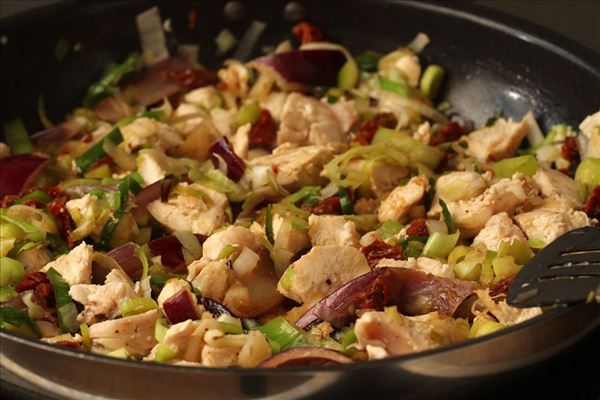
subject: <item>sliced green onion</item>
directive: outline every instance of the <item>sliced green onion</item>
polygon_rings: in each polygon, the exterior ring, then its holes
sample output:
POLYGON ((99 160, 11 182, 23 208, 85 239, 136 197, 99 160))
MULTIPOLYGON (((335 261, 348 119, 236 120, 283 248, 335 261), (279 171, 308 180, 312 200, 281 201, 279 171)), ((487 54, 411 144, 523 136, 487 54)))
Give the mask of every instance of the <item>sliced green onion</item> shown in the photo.
POLYGON ((492 333, 505 328, 506 326, 498 322, 493 321, 485 319, 480 317, 476 317, 470 330, 469 335, 470 338, 478 337, 492 333))
POLYGON ((396 235, 402 230, 404 226, 398 222, 394 220, 388 220, 383 223, 377 230, 381 235, 384 240, 396 235))
POLYGON ((501 257, 497 257, 492 261, 492 265, 495 275, 497 279, 503 279, 515 275, 520 271, 521 267, 520 265, 516 264, 514 258, 511 256, 505 256, 501 257))
POLYGON ((72 333, 79 331, 79 325, 76 318, 77 314, 77 309, 72 299, 69 294, 69 286, 60 273, 53 268, 50 268, 47 272, 48 277, 53 287, 60 328, 65 332, 72 333))
POLYGON ((452 217, 445 202, 441 199, 439 199, 439 203, 442 209, 442 214, 444 222, 446 225, 449 233, 451 234, 455 232, 455 228, 453 222, 452 217))
POLYGON ((157 304, 152 298, 130 298, 123 300, 119 303, 119 308, 120 312, 123 317, 139 314, 158 308, 157 304))
POLYGON ((358 215, 354 214, 352 215, 343 215, 344 219, 353 222, 356 226, 357 231, 364 233, 372 231, 376 229, 379 225, 379 221, 376 214, 362 214, 358 215))
POLYGON ((91 339, 88 325, 84 323, 83 323, 81 324, 80 325, 80 330, 82 338, 82 343, 85 348, 90 348, 91 346, 91 339))
POLYGON ((242 321, 242 326, 243 326, 245 330, 257 330, 260 325, 260 324, 256 319, 248 318, 243 318, 242 321))
POLYGON ((75 163, 79 169, 83 172, 87 171, 90 166, 101 159, 107 155, 103 147, 106 141, 110 141, 115 144, 119 144, 123 141, 123 137, 121 132, 119 128, 117 127, 110 132, 101 140, 88 149, 85 153, 75 159, 75 163))
POLYGON ((484 286, 488 286, 493 282, 494 278, 494 271, 492 266, 493 265, 484 263, 481 268, 481 274, 480 272, 479 282, 484 286))
POLYGON ((215 39, 215 43, 217 47, 217 55, 223 55, 230 51, 238 42, 236 38, 231 31, 227 29, 223 29, 217 36, 215 39))
POLYGON ((38 189, 26 194, 20 198, 14 203, 17 204, 22 204, 29 200, 35 200, 45 204, 49 203, 52 199, 52 197, 45 192, 41 190, 38 189))
POLYGON ((123 63, 117 65, 113 68, 97 82, 91 85, 88 89, 85 97, 83 101, 83 104, 86 108, 91 109, 102 99, 107 96, 109 87, 116 85, 123 75, 134 70, 137 63, 138 57, 137 53, 130 53, 123 63))
POLYGON ((26 312, 7 306, 2 306, 0 309, 0 328, 5 329, 5 330, 31 336, 40 336, 39 329, 31 320, 26 312))
POLYGON ((242 326, 237 324, 226 322, 219 321, 218 324, 220 330, 227 334, 243 334, 244 332, 242 326))
POLYGON ((31 153, 34 148, 29 136, 29 134, 22 120, 20 119, 16 119, 5 123, 4 128, 5 138, 6 142, 10 148, 12 154, 24 154, 31 153))
POLYGON ((4 220, 0 220, 0 238, 4 239, 8 239, 21 240, 26 236, 25 232, 17 225, 4 220))
POLYGON ((11 258, 7 257, 0 257, 0 286, 2 286, 19 283, 23 278, 25 271, 24 267, 21 262, 11 258))
POLYGON ((443 157, 443 153, 441 151, 434 147, 423 144, 405 133, 382 127, 379 127, 376 132, 371 143, 376 144, 380 143, 386 146, 391 146, 397 149, 406 155, 413 163, 422 163, 433 169, 437 167, 443 157))
POLYGON ((538 239, 532 238, 534 239, 529 239, 527 242, 528 246, 533 249, 543 249, 546 245, 544 241, 540 239, 538 239))
POLYGON ((157 347, 155 354, 155 361, 160 363, 164 363, 168 362, 177 355, 177 351, 175 347, 164 343, 160 343, 157 347))
POLYGON ((292 220, 292 228, 298 230, 305 230, 309 229, 309 226, 308 222, 304 219, 297 217, 293 217, 292 220))
POLYGON ((479 280, 482 270, 482 263, 474 260, 463 260, 454 265, 454 271, 457 278, 463 280, 475 281, 479 280))
POLYGON ((379 85, 382 89, 399 95, 405 97, 409 97, 409 93, 410 93, 408 85, 406 83, 402 82, 395 81, 388 79, 380 77, 379 80, 379 85))
POLYGON ((347 215, 352 215, 356 212, 354 212, 354 207, 351 201, 349 196, 348 189, 344 187, 340 187, 338 193, 340 197, 340 202, 341 210, 342 214, 347 215))
POLYGON ((145 279, 148 275, 149 264, 148 261, 147 256, 143 248, 139 247, 134 251, 134 255, 139 258, 140 261, 142 265, 142 274, 140 280, 145 279))
POLYGON ((348 347, 353 344, 357 342, 357 337, 355 332, 353 328, 348 328, 343 335, 341 342, 341 351, 346 352, 348 351, 348 347))
POLYGON ((219 255, 217 259, 219 260, 228 258, 230 256, 235 252, 238 247, 239 246, 234 244, 230 244, 225 246, 224 246, 219 255))
POLYGON ((84 175, 85 178, 99 179, 108 178, 112 176, 112 172, 110 166, 107 164, 103 164, 95 168, 88 170, 84 175))
POLYGON ((579 165, 575 173, 575 181, 577 184, 582 198, 587 199, 594 189, 596 187, 600 185, 600 158, 587 157, 579 165))
POLYGON ((534 155, 525 155, 523 156, 515 157, 502 160, 493 164, 492 168, 497 176, 505 178, 511 178, 517 171, 525 175, 530 176, 534 175, 537 171, 538 167, 538 163, 534 155))
POLYGON ((342 67, 338 73, 338 83, 337 85, 339 89, 346 90, 353 88, 357 85, 359 78, 359 69, 357 63, 352 59, 348 59, 342 67))
POLYGON ((377 71, 378 67, 379 60, 382 58, 383 54, 373 51, 369 50, 360 54, 355 57, 356 62, 361 70, 367 72, 373 72, 377 71))
POLYGON ((261 110, 259 105, 255 102, 249 102, 241 107, 236 116, 236 123, 238 127, 242 126, 248 123, 254 124, 258 120, 261 110))
POLYGON ((274 239, 273 220, 271 206, 271 204, 269 204, 266 209, 265 226, 265 230, 267 238, 269 242, 269 243, 274 244, 274 239))
POLYGON ((111 357, 123 359, 127 359, 129 356, 129 355, 125 348, 122 348, 106 353, 106 355, 111 357))
POLYGON ((2 286, 0 289, 0 302, 5 302, 17 296, 18 296, 18 294, 11 285, 6 285, 6 286, 2 286))
POLYGON ((424 94, 430 99, 435 99, 439 93, 445 76, 445 72, 443 68, 438 65, 432 64, 427 67, 423 74, 421 78, 419 87, 423 94, 424 94))
POLYGON ((447 257, 455 246, 458 240, 459 236, 459 231, 452 234, 445 234, 437 232, 433 232, 429 237, 423 249, 423 255, 428 257, 445 258, 447 257))
POLYGON ((303 331, 302 331, 294 325, 290 323, 282 317, 276 317, 257 329, 264 334, 267 338, 275 342, 279 345, 281 350, 284 350, 288 348, 307 346, 310 344, 303 331))
POLYGON ((285 271, 280 280, 281 287, 285 290, 288 291, 291 289, 291 285, 294 278, 294 272, 293 265, 290 265, 285 271))
POLYGON ((164 338, 166 335, 168 328, 166 324, 162 318, 157 318, 155 326, 155 338, 158 342, 162 342, 164 338))
POLYGON ((455 264, 463 260, 465 257, 471 250, 469 247, 461 245, 454 248, 448 256, 448 263, 451 264, 455 264))

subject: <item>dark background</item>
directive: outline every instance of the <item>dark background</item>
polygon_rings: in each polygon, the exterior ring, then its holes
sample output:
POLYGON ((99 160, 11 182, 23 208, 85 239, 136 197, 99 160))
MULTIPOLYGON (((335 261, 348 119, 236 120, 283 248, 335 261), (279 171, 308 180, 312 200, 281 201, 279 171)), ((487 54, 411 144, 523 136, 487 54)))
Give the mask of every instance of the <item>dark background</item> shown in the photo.
MULTIPOLYGON (((502 390, 490 392, 485 400, 517 399, 576 400, 600 400, 600 330, 596 329, 595 333, 573 348, 537 368, 521 371, 502 390)), ((508 1, 472 0, 473 3, 505 12, 530 21, 560 33, 600 54, 600 1, 575 0, 571 1, 508 1)), ((7 16, 47 4, 55 3, 61 0, 0 0, 0 16, 7 16)), ((5 383, 0 386, 0 399, 19 398, 26 398, 25 393, 16 391, 5 383)), ((450 398, 467 398, 459 392, 450 398)))

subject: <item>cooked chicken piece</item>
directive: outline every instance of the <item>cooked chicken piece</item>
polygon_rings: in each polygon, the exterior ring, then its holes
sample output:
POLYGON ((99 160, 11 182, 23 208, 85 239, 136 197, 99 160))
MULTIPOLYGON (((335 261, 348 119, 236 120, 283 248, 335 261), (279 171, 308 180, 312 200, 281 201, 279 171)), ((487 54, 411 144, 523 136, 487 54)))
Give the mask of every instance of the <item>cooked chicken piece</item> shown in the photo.
POLYGON ((541 165, 538 170, 532 177, 542 194, 546 197, 553 197, 559 200, 564 201, 572 207, 577 208, 581 206, 583 201, 579 192, 577 185, 573 179, 566 175, 556 170, 542 166, 541 165))
POLYGON ((348 162, 346 168, 342 169, 341 173, 346 174, 351 171, 363 172, 365 167, 369 164, 369 180, 367 184, 369 189, 379 198, 383 198, 391 191, 399 185, 401 181, 409 175, 409 171, 405 168, 389 164, 384 161, 379 160, 371 163, 363 159, 356 159, 348 162))
POLYGON ((264 247, 262 238, 246 228, 239 226, 231 226, 226 229, 215 233, 206 240, 203 246, 203 258, 191 264, 188 268, 189 273, 188 278, 192 280, 193 285, 200 290, 202 294, 223 304, 239 317, 255 317, 278 305, 283 301, 283 297, 276 292, 277 278, 268 250, 264 247), (226 245, 236 245, 238 254, 245 246, 260 256, 259 260, 255 267, 241 276, 237 276, 233 270, 228 268, 225 259, 216 261, 226 245))
POLYGON ((430 123, 427 121, 423 123, 422 123, 413 134, 413 138, 418 141, 424 144, 428 145, 430 141, 431 137, 431 127, 430 123))
POLYGON ((68 333, 60 334, 56 336, 50 337, 43 337, 41 340, 47 343, 55 344, 62 343, 63 345, 68 343, 74 346, 72 347, 79 347, 82 343, 82 336, 79 334, 72 335, 68 333))
POLYGON ((45 247, 41 246, 38 246, 23 250, 22 250, 17 254, 16 259, 23 264, 26 273, 30 273, 38 271, 51 261, 51 254, 45 247))
POLYGON ((172 125, 174 128, 185 136, 189 135, 201 124, 209 125, 207 121, 211 115, 203 113, 196 105, 186 103, 182 103, 174 110, 172 118, 180 121, 172 125))
MULTIPOLYGON (((164 306, 165 301, 183 291, 185 291, 188 295, 192 304, 197 308, 197 298, 192 292, 190 285, 186 280, 178 278, 168 279, 157 298, 157 302, 164 314, 164 306)), ((196 310, 199 315, 199 311, 201 310, 196 310)))
POLYGON ((352 127, 357 120, 359 116, 359 114, 354 101, 352 100, 348 101, 343 98, 332 105, 331 104, 331 108, 338 118, 341 123, 343 132, 348 132, 352 127))
POLYGON ((310 247, 310 241, 307 229, 299 229, 294 227, 293 217, 290 216, 282 217, 278 214, 273 214, 274 251, 273 254, 277 271, 283 272, 289 265, 293 256, 306 248, 310 247))
POLYGON ((531 211, 516 215, 515 218, 520 227, 529 239, 537 239, 542 240, 545 244, 549 244, 563 234, 574 229, 590 225, 590 221, 585 213, 581 211, 576 211, 568 207, 563 203, 550 202, 546 201, 539 207, 531 211))
POLYGON ((214 108, 210 113, 213 125, 222 136, 230 136, 235 131, 236 121, 236 110, 234 109, 227 110, 220 108, 214 108))
POLYGON ((293 274, 291 279, 279 281, 277 288, 280 293, 287 297, 304 304, 313 304, 351 280, 370 271, 366 258, 357 248, 346 246, 316 246, 288 268, 293 268, 293 274))
POLYGON ((8 157, 11 155, 10 147, 5 143, 4 142, 0 142, 0 159, 8 157))
POLYGON ((157 348, 161 345, 169 346, 175 353, 174 359, 183 360, 191 362, 200 362, 201 358, 201 351, 204 344, 202 340, 203 332, 198 321, 187 320, 173 325, 169 327, 161 343, 153 348, 150 354, 146 359, 154 361, 157 348))
POLYGON ((498 118, 493 126, 483 128, 461 138, 466 141, 468 145, 465 153, 481 162, 497 161, 513 155, 516 151, 527 132, 527 124, 525 118, 518 123, 502 118, 498 118))
POLYGON ((158 314, 158 310, 151 310, 144 313, 118 319, 104 321, 91 325, 89 331, 93 351, 102 352, 109 352, 123 348, 132 356, 145 356, 152 348, 156 343, 154 332, 158 314))
POLYGON ((269 358, 272 354, 271 347, 263 334, 255 330, 251 330, 247 333, 245 342, 238 356, 238 362, 239 366, 248 368, 249 367, 255 367, 263 361, 269 358))
POLYGON ((182 122, 176 125, 181 127, 180 131, 184 132, 185 136, 184 141, 181 145, 171 150, 172 154, 177 156, 190 158, 202 161, 207 158, 211 144, 220 136, 219 132, 215 128, 208 117, 201 117, 199 118, 194 118, 182 122))
POLYGON ((148 204, 147 208, 150 213, 156 220, 167 228, 172 231, 176 231, 180 230, 187 231, 197 234, 209 235, 224 224, 228 220, 227 209, 229 204, 226 195, 196 183, 189 184, 180 182, 174 190, 186 193, 169 197, 168 202, 163 202, 159 199, 148 204))
POLYGON ((382 222, 389 220, 394 220, 402 222, 405 221, 411 207, 421 201, 423 197, 430 187, 427 176, 422 175, 411 178, 406 185, 395 188, 381 203, 378 214, 378 219, 382 222))
POLYGON ((540 307, 516 308, 508 305, 505 299, 497 302, 492 299, 489 294, 489 289, 477 290, 475 293, 478 299, 476 304, 474 306, 477 311, 481 308, 488 312, 501 323, 507 326, 514 325, 525 321, 542 314, 542 310, 540 307))
POLYGON ((53 268, 60 273, 63 278, 69 285, 86 284, 91 282, 93 247, 94 246, 88 245, 84 241, 74 248, 67 254, 61 256, 57 259, 47 264, 41 271, 46 272, 51 268, 53 268))
POLYGON ((578 137, 580 142, 582 160, 584 158, 593 157, 600 158, 600 111, 594 114, 589 116, 580 124, 579 128, 583 134, 578 137))
POLYGON ((183 140, 174 128, 168 125, 151 118, 142 117, 136 119, 132 122, 120 128, 123 138, 123 142, 118 145, 130 153, 146 144, 150 144, 154 148, 168 150, 176 147, 182 144, 183 140))
POLYGON ((324 165, 343 149, 338 146, 333 145, 294 147, 288 144, 277 147, 272 154, 255 158, 249 164, 253 166, 267 166, 272 167, 275 172, 277 181, 280 185, 290 190, 295 190, 307 185, 320 185, 326 182, 325 178, 321 177, 320 174, 324 165))
POLYGON ((413 87, 417 87, 421 73, 421 68, 420 64, 419 59, 416 55, 408 53, 401 57, 396 61, 394 65, 397 70, 399 70, 406 79, 408 84, 413 87))
POLYGON ((126 299, 138 297, 134 289, 133 282, 126 276, 124 272, 114 268, 107 276, 104 285, 81 284, 70 286, 69 294, 73 299, 84 306, 84 310, 77 316, 78 321, 90 325, 98 321, 99 318, 112 319, 120 315, 119 303, 126 299), (121 275, 125 275, 124 279, 121 275))
POLYGON ((43 320, 36 320, 35 322, 40 332, 41 338, 52 338, 61 335, 62 331, 60 327, 55 323, 43 320))
POLYGON ((344 129, 345 124, 341 121, 339 117, 329 104, 324 103, 314 98, 297 93, 292 93, 286 98, 281 115, 281 123, 277 137, 277 143, 280 144, 288 142, 296 144, 301 146, 306 145, 325 145, 333 143, 346 143, 348 138, 344 129))
POLYGON ((160 150, 156 149, 144 149, 139 152, 137 158, 137 169, 144 180, 145 184, 149 185, 164 178, 167 174, 181 174, 186 172, 186 169, 178 159, 170 157, 160 150))
POLYGON ((387 259, 387 258, 382 259, 377 263, 376 268, 391 267, 395 267, 404 268, 421 271, 427 273, 446 278, 455 278, 453 267, 448 264, 443 264, 438 260, 426 257, 420 257, 417 259, 411 257, 406 260, 387 259))
POLYGON ((435 312, 417 317, 406 317, 396 313, 370 311, 361 315, 356 322, 355 329, 359 349, 367 349, 370 359, 411 353, 436 347, 443 344, 455 343, 464 340, 468 337, 469 327, 466 321, 442 316, 435 312))
POLYGON ((505 241, 511 243, 515 240, 526 241, 525 235, 523 233, 513 222, 506 212, 502 212, 491 217, 486 223, 484 227, 473 240, 473 245, 481 244, 485 245, 488 250, 494 251, 498 251, 501 243, 505 241))
POLYGON ((246 124, 238 128, 235 134, 230 140, 235 153, 241 158, 246 159, 248 154, 249 144, 249 134, 252 127, 251 122, 246 124))
POLYGON ((234 60, 229 60, 226 67, 219 70, 218 72, 218 76, 221 82, 225 86, 224 90, 225 90, 235 97, 244 97, 248 94, 249 88, 250 74, 248 69, 241 62, 234 60))
POLYGON ((440 216, 442 210, 439 201, 440 198, 447 203, 454 201, 467 200, 474 198, 484 192, 487 187, 487 182, 481 174, 471 171, 456 171, 440 176, 436 181, 434 198, 433 196, 430 210, 427 213, 427 217, 436 218, 440 216))
POLYGON ((492 216, 501 212, 506 212, 510 215, 519 207, 528 202, 532 202, 538 199, 536 186, 530 178, 519 173, 515 173, 511 179, 503 178, 484 191, 481 195, 469 200, 462 200, 448 203, 447 205, 454 221, 455 226, 460 230, 461 236, 467 238, 476 236, 492 216))
POLYGON ((287 92, 271 92, 266 99, 262 100, 260 103, 261 108, 268 110, 272 117, 276 122, 281 122, 281 116, 285 102, 288 96, 287 92))
POLYGON ((219 94, 217 90, 214 86, 205 86, 193 90, 187 93, 184 98, 184 101, 193 105, 201 107, 208 110, 220 105, 221 101, 219 94))
POLYGON ((208 367, 216 367, 221 368, 235 366, 237 363, 238 355, 235 349, 226 347, 220 348, 205 345, 202 350, 202 365, 208 367))
POLYGON ((343 216, 325 216, 311 215, 308 220, 309 224, 308 234, 313 246, 346 246, 359 247, 359 237, 354 222, 346 220, 343 216))
POLYGON ((95 196, 88 194, 80 198, 67 201, 66 208, 78 228, 70 233, 72 240, 78 240, 86 236, 91 235, 97 239, 100 235, 106 223, 111 217, 111 212, 106 206, 106 200, 100 200, 95 196))

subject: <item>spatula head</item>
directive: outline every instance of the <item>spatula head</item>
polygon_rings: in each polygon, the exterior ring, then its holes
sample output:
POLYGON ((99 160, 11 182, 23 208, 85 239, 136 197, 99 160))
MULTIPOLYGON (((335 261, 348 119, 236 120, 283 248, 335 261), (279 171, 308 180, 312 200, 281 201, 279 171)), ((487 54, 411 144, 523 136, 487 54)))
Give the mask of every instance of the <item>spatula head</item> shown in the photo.
POLYGON ((572 304, 600 297, 600 227, 585 227, 570 231, 559 238, 543 249, 526 264, 517 275, 508 292, 507 302, 511 305, 517 307, 525 307, 572 304))

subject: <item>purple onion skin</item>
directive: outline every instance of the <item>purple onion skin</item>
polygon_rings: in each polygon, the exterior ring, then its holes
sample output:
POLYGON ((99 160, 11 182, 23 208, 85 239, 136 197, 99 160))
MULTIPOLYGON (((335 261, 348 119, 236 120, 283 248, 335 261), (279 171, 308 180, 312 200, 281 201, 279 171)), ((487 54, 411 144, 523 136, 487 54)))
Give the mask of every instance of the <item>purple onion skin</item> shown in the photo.
POLYGON ((403 314, 412 315, 420 315, 435 311, 445 315, 452 316, 463 301, 479 287, 476 283, 454 279, 443 278, 417 271, 404 268, 387 268, 378 268, 351 281, 318 302, 301 317, 296 323, 300 328, 307 329, 321 321, 327 321, 337 327, 344 325, 353 318, 357 309, 364 308, 370 308, 380 310, 386 306, 396 305, 403 314))
POLYGON ((161 192, 162 180, 155 182, 148 186, 144 188, 135 196, 134 201, 138 209, 145 210, 148 204, 153 201, 161 198, 161 192))
POLYGON ((70 139, 77 131, 69 128, 63 123, 51 127, 37 132, 32 134, 31 138, 35 143, 40 144, 58 144, 70 139))
POLYGON ((15 155, 0 159, 0 199, 7 195, 11 195, 15 196, 23 194, 30 186, 33 180, 42 170, 48 161, 48 158, 32 154, 24 154, 20 155, 15 155))
MULTIPOLYGON (((152 240, 148 244, 153 256, 161 256, 161 263, 173 271, 175 271, 185 267, 185 262, 182 251, 182 243, 174 236, 167 236, 152 240)), ((201 245, 206 240, 206 236, 197 234, 195 235, 201 245)))
POLYGON ((140 260, 134 253, 138 246, 133 243, 129 242, 110 251, 106 254, 113 258, 130 277, 135 280, 140 278, 143 270, 143 266, 140 260))
POLYGON ((185 321, 189 319, 194 320, 198 319, 194 305, 191 300, 187 290, 183 290, 167 299, 163 304, 164 311, 170 323, 174 324, 185 321))
POLYGON ((218 167, 219 163, 215 154, 219 155, 224 160, 227 165, 227 177, 236 182, 240 180, 246 168, 244 161, 235 153, 229 141, 226 137, 221 137, 212 144, 209 150, 211 160, 214 166, 218 167))
POLYGON ((256 63, 265 65, 274 69, 287 82, 319 86, 336 86, 339 71, 346 61, 346 57, 342 52, 335 50, 326 50, 298 50, 280 53, 264 56, 253 61, 256 63))
POLYGON ((308 365, 320 365, 343 364, 347 364, 352 362, 352 359, 338 352, 333 350, 315 347, 302 347, 300 348, 294 348, 282 351, 261 363, 258 367, 267 368, 271 368, 286 367, 308 365))
POLYGON ((208 312, 209 311, 216 318, 223 314, 228 314, 234 317, 237 317, 223 305, 220 303, 210 298, 206 297, 202 297, 201 302, 208 312))

